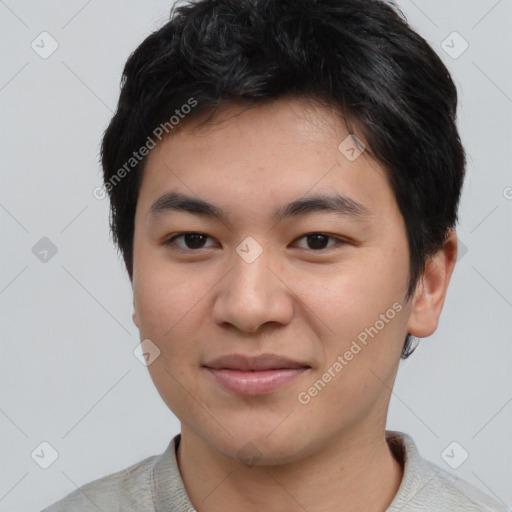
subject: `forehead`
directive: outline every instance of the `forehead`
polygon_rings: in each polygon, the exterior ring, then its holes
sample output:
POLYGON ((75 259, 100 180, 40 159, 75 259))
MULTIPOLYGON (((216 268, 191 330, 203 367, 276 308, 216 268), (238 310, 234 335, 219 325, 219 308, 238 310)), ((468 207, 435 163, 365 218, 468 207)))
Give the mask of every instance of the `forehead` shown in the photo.
POLYGON ((166 138, 153 149, 147 159, 139 198, 146 213, 176 209, 177 197, 169 197, 169 193, 178 191, 182 197, 203 199, 203 205, 195 204, 195 208, 209 209, 214 216, 229 215, 232 210, 256 214, 265 211, 273 220, 302 207, 296 202, 303 198, 330 196, 332 206, 335 202, 348 211, 370 214, 380 211, 394 200, 384 169, 364 151, 355 159, 343 150, 354 141, 338 111, 295 99, 282 99, 273 102, 250 107, 234 104, 223 108, 204 124, 207 114, 183 120, 178 130, 166 138))

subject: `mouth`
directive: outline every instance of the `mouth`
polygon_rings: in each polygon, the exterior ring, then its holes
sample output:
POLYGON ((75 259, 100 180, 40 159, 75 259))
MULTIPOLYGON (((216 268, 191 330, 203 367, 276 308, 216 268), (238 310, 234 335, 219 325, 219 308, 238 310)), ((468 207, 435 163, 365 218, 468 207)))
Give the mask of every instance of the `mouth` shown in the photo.
POLYGON ((312 367, 306 363, 271 354, 262 355, 257 357, 249 357, 236 354, 222 356, 207 363, 203 366, 223 388, 238 395, 249 396, 265 395, 273 392, 296 379, 312 367))

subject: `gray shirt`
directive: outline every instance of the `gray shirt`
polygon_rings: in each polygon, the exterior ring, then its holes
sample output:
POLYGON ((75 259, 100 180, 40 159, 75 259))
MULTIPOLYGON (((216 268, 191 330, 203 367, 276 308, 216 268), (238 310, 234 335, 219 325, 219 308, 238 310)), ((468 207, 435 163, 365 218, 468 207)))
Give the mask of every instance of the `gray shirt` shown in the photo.
MULTIPOLYGON (((176 452, 180 439, 179 433, 170 442, 164 453, 149 457, 123 470, 85 484, 42 512, 195 512, 186 491, 177 465, 176 452)), ((424 512, 441 511, 445 512, 466 511, 508 512, 509 508, 489 497, 467 482, 456 477, 420 456, 414 441, 409 435, 394 431, 386 431, 386 439, 392 451, 405 468, 400 488, 386 512, 424 512)))

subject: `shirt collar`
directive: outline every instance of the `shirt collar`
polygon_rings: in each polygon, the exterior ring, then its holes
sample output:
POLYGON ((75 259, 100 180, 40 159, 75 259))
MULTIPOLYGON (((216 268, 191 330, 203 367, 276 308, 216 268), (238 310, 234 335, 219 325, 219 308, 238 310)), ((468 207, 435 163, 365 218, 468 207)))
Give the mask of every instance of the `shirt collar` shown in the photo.
MULTIPOLYGON (((421 458, 414 440, 407 434, 396 431, 386 431, 386 440, 394 456, 404 468, 402 480, 398 490, 387 512, 397 512, 404 509, 438 473, 421 458)), ((156 512, 191 512, 195 510, 187 494, 178 466, 176 455, 180 440, 180 434, 177 434, 170 442, 165 452, 158 457, 153 467, 151 480, 153 487, 152 492, 156 512)))
POLYGON ((410 505, 425 487, 438 475, 441 470, 430 464, 421 457, 414 441, 408 434, 396 431, 386 431, 386 440, 392 452, 403 468, 403 474, 401 483, 397 492, 386 512, 396 512, 407 510, 406 506, 410 505))

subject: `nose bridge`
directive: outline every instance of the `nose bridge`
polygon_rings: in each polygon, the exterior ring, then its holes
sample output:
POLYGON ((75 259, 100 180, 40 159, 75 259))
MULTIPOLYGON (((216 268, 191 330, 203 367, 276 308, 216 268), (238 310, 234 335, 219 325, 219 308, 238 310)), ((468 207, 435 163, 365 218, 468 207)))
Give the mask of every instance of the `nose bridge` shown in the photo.
POLYGON ((270 266, 270 252, 266 249, 255 247, 255 243, 249 240, 243 242, 237 247, 236 252, 232 260, 233 267, 230 273, 229 293, 236 299, 242 300, 244 302, 250 299, 249 304, 252 308, 260 307, 260 303, 270 300, 270 292, 269 288, 274 284, 270 282, 272 274, 267 267, 270 266))
POLYGON ((216 298, 214 309, 215 320, 219 323, 229 322, 242 330, 253 332, 257 330, 261 324, 274 321, 284 323, 288 322, 292 311, 292 307, 285 292, 286 288, 270 269, 272 265, 271 252, 261 246, 257 247, 255 241, 246 239, 237 248, 230 262, 232 266, 223 283, 221 292, 216 298))

